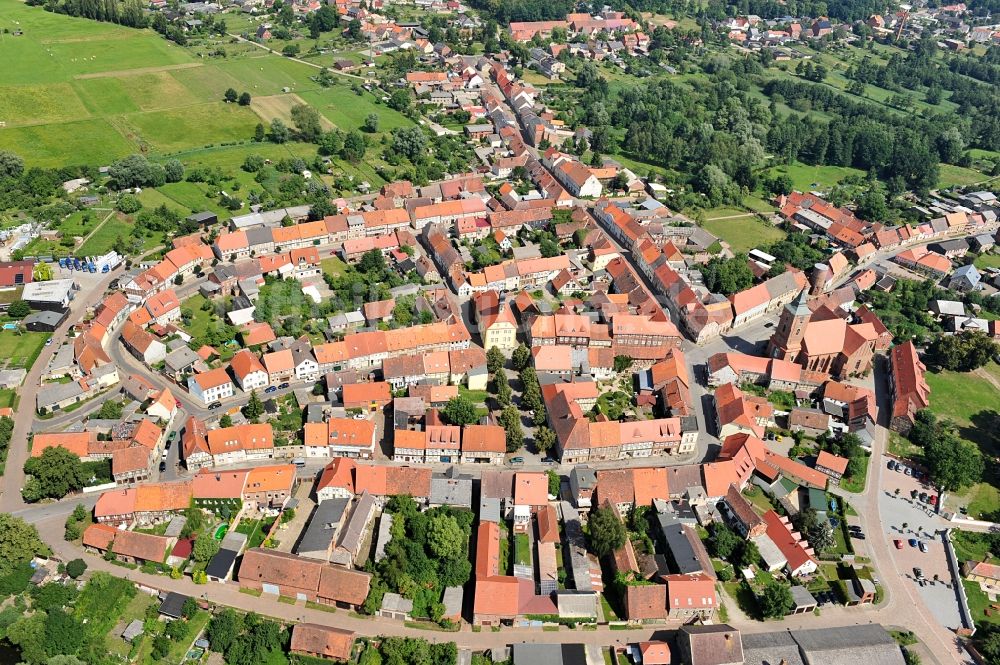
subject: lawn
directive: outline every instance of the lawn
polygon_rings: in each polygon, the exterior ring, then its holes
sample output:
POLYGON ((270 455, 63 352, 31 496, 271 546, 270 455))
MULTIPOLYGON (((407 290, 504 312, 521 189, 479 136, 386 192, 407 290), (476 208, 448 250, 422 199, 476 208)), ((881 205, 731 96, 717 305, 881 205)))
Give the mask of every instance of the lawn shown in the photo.
POLYGON ((976 259, 974 263, 975 266, 980 269, 991 268, 1000 268, 1000 254, 980 254, 976 259))
POLYGON ((17 368, 29 369, 37 358, 46 341, 50 337, 50 333, 23 332, 4 330, 0 332, 0 364, 8 369, 17 368))
POLYGON ((1000 489, 987 482, 980 482, 967 489, 964 493, 958 496, 950 496, 948 499, 958 499, 958 503, 967 507, 969 517, 976 519, 994 519, 1000 509, 1000 489))
POLYGON ((241 520, 235 531, 247 536, 247 549, 261 546, 276 518, 266 518, 268 519, 248 520, 241 520))
POLYGON ((214 310, 206 311, 201 308, 208 301, 202 294, 196 294, 182 302, 182 310, 190 310, 192 316, 190 323, 185 326, 185 330, 197 340, 203 340, 209 327, 215 325, 218 321, 214 314, 214 310))
POLYGON ((752 249, 783 239, 786 235, 782 230, 755 217, 742 217, 744 218, 707 220, 701 224, 706 230, 728 243, 734 253, 744 253, 752 249))
POLYGON ((532 562, 530 540, 527 534, 521 533, 514 535, 514 558, 515 564, 519 565, 530 566, 532 562))
POLYGON ((16 407, 18 400, 18 395, 16 389, 6 388, 2 388, 0 391, 0 408, 16 407))
POLYGON ((981 589, 978 583, 972 582, 964 579, 962 582, 965 588, 968 600, 970 613, 974 622, 978 625, 987 624, 995 625, 1000 624, 1000 612, 995 609, 991 610, 991 616, 987 616, 985 611, 992 604, 987 596, 981 589))
POLYGON ((475 404, 484 404, 488 396, 488 392, 485 390, 471 390, 463 386, 459 386, 459 395, 467 398, 475 404))
POLYGON ((97 256, 108 252, 114 245, 119 236, 129 237, 128 228, 131 224, 122 219, 110 219, 94 231, 92 235, 83 243, 78 251, 79 254, 87 256, 97 256))
POLYGON ((930 407, 939 417, 952 419, 958 426, 961 436, 978 444, 984 453, 997 454, 996 443, 993 439, 992 434, 997 424, 989 419, 989 411, 1000 404, 1000 392, 988 381, 973 374, 944 371, 926 373, 926 380, 931 390, 930 407))
POLYGON ((745 497, 759 514, 763 515, 774 508, 768 496, 764 493, 762 489, 756 486, 751 486, 743 492, 745 497))
POLYGON ((989 541, 981 534, 977 532, 971 532, 959 530, 953 530, 952 535, 952 540, 957 558, 960 564, 969 561, 984 561, 990 548, 989 541))
POLYGON ((790 165, 783 165, 774 167, 768 170, 768 176, 773 176, 777 174, 786 174, 791 177, 793 184, 793 189, 799 191, 810 191, 816 189, 824 190, 832 187, 847 176, 854 175, 865 176, 864 171, 850 167, 828 166, 810 166, 796 162, 790 165))
POLYGON ((328 275, 335 278, 343 275, 346 271, 348 266, 345 262, 334 256, 321 260, 321 266, 323 274, 328 275))

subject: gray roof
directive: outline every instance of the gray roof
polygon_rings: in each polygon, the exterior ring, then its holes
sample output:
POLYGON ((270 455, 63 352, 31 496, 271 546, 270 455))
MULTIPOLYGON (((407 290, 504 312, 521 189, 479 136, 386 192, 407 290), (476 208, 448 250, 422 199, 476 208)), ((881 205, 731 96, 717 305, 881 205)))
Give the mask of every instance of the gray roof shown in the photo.
POLYGON ((433 474, 431 481, 431 485, 429 503, 433 505, 443 505, 472 508, 472 477, 465 476, 453 477, 443 474, 433 474))
POLYGON ((123 640, 130 642, 138 636, 142 635, 144 623, 140 619, 135 619, 129 623, 121 634, 123 640))
POLYGON ((296 549, 296 553, 303 555, 327 553, 338 534, 346 510, 350 502, 348 498, 336 498, 319 503, 316 507, 306 528, 302 534, 296 549))
POLYGON ((807 662, 811 665, 854 665, 859 662, 868 665, 903 665, 905 661, 899 646, 892 637, 880 624, 862 624, 847 627, 792 631, 791 635, 798 644, 807 662))
POLYGON ((596 618, 597 614, 598 600, 597 594, 592 591, 561 590, 556 592, 555 599, 560 617, 567 618, 577 617, 596 618))
POLYGON ((366 490, 359 499, 346 526, 341 533, 339 547, 355 552, 360 545, 360 541, 364 536, 369 517, 374 509, 375 501, 374 497, 366 490))
POLYGON ((789 665, 804 665, 797 644, 788 632, 769 632, 743 635, 744 665, 778 665, 782 663, 789 665))
POLYGON ((482 497, 480 503, 479 517, 480 521, 499 523, 501 518, 501 500, 497 498, 482 497))
POLYGON ((46 407, 57 404, 65 400, 84 394, 86 390, 76 381, 64 384, 48 384, 45 390, 37 394, 36 403, 36 407, 46 407))
POLYGON ((798 608, 817 606, 817 601, 805 587, 800 585, 795 585, 790 589, 793 600, 798 608))
POLYGON ((586 665, 588 661, 585 646, 581 644, 542 644, 514 643, 513 648, 513 665, 586 665))
POLYGON ((229 549, 238 552, 243 549, 247 541, 247 535, 234 531, 232 531, 223 538, 221 542, 221 547, 224 549, 229 549))
POLYGON ((164 537, 179 537, 186 523, 187 519, 186 517, 179 515, 174 515, 170 520, 164 533, 164 537))
POLYGON ((245 230, 248 246, 252 247, 256 245, 263 245, 273 243, 273 232, 271 228, 267 227, 256 227, 245 230))
POLYGON ((165 360, 165 366, 174 371, 180 371, 190 366, 200 360, 200 356, 188 346, 185 345, 166 355, 165 360))
POLYGON ((21 321, 26 326, 30 324, 43 324, 53 326, 57 326, 65 316, 65 313, 48 310, 41 310, 43 311, 34 312, 30 314, 21 321))
POLYGON ((385 558, 385 546, 391 541, 391 529, 393 521, 392 513, 387 512, 383 512, 379 522, 374 559, 376 563, 385 558))
POLYGON ((384 594, 381 609, 384 611, 409 613, 413 611, 413 601, 409 599, 404 598, 398 593, 389 592, 384 594))
POLYGON ((444 589, 442 600, 444 607, 444 616, 449 617, 461 614, 464 597, 464 589, 460 586, 452 586, 444 589))
POLYGON ((677 572, 682 574, 702 572, 703 567, 694 549, 690 540, 685 532, 684 525, 675 520, 674 516, 665 514, 658 514, 657 518, 660 524, 662 535, 676 565, 677 572))

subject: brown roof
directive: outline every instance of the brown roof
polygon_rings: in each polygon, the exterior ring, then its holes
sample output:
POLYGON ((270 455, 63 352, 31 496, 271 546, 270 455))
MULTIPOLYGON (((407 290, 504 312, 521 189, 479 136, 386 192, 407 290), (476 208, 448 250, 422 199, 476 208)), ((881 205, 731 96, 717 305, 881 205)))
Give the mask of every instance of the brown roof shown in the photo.
POLYGON ((554 506, 548 504, 539 510, 536 516, 538 535, 538 541, 545 543, 560 543, 559 535, 558 520, 554 506))
POLYGON ((165 537, 131 531, 119 531, 115 536, 112 548, 113 553, 144 561, 163 562, 167 552, 172 543, 172 539, 165 537))
POLYGON ((240 582, 253 580, 262 583, 278 585, 284 589, 314 593, 323 599, 355 605, 363 603, 368 594, 370 583, 370 574, 353 571, 316 561, 312 561, 290 554, 257 548, 246 551, 238 575, 240 582))
POLYGON ((750 503, 741 493, 736 485, 730 485, 729 489, 726 495, 726 502, 730 509, 739 520, 751 530, 755 526, 764 524, 764 520, 756 513, 750 503))
POLYGON ((822 467, 842 475, 846 472, 847 467, 849 463, 848 459, 840 456, 834 455, 824 450, 819 453, 816 460, 816 468, 822 467))
POLYGON ((294 653, 299 652, 347 662, 350 658, 355 636, 354 632, 311 623, 301 623, 293 627, 290 645, 290 651, 294 653))
POLYGON ((629 620, 646 619, 658 619, 666 617, 667 586, 659 584, 645 584, 641 585, 630 585, 625 587, 626 615, 629 620))

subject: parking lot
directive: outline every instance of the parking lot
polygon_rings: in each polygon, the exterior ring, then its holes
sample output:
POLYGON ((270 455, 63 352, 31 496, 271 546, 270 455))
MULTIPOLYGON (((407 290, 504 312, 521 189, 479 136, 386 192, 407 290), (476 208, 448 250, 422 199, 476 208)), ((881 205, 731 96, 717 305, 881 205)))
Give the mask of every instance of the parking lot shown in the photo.
MULTIPOLYGON (((922 480, 888 468, 889 458, 883 456, 880 466, 884 491, 879 498, 883 522, 899 574, 917 586, 927 606, 941 624, 949 628, 961 627, 957 596, 951 584, 952 580, 944 548, 942 535, 947 523, 935 513, 929 503, 920 501, 919 493, 936 494, 935 490, 922 480), (915 575, 914 568, 919 568, 923 578, 922 585, 915 575), (914 490, 918 493, 916 500, 910 496, 914 490), (920 545, 926 548, 926 552, 921 551, 920 545), (898 549, 894 541, 899 541, 898 549)), ((896 574, 892 571, 881 571, 883 575, 896 574)))

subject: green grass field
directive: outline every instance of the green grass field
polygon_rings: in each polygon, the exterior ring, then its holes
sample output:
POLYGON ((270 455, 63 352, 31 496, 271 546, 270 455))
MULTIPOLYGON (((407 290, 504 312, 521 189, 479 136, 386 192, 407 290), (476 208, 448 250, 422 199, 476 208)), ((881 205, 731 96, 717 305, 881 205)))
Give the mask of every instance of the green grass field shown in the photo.
POLYGON ((982 254, 976 258, 974 263, 976 267, 981 269, 993 267, 994 268, 1000 268, 1000 254, 982 254))
POLYGON ((863 171, 849 167, 827 166, 810 166, 798 163, 778 166, 769 169, 767 175, 772 177, 776 174, 786 174, 791 177, 794 189, 798 191, 809 191, 817 189, 828 189, 835 185, 841 180, 851 175, 864 175, 863 171))
POLYGON ((991 438, 992 432, 982 430, 984 423, 977 421, 980 413, 1000 403, 1000 392, 987 380, 968 373, 943 371, 926 373, 926 378, 931 390, 930 407, 939 417, 951 419, 958 425, 963 436, 981 445, 992 445, 991 438))
POLYGON ((708 231, 729 244, 733 252, 742 253, 784 238, 785 234, 781 229, 761 221, 755 217, 742 217, 734 219, 727 219, 705 220, 701 225, 708 231))
MULTIPOLYGON (((299 94, 333 124, 346 130, 357 128, 369 113, 378 113, 382 132, 413 124, 408 118, 384 106, 370 92, 357 96, 346 86, 323 88, 312 80, 318 69, 255 49, 235 49, 234 56, 224 60, 197 57, 197 48, 181 48, 149 30, 138 30, 51 13, 13 0, 0 0, 0 115, 0 148, 20 154, 29 165, 48 167, 76 164, 103 165, 123 156, 142 151, 155 158, 168 154, 217 149, 219 144, 249 141, 261 117, 249 108, 226 104, 221 99, 227 87, 249 92, 254 97, 282 94, 286 89, 299 94), (15 27, 24 33, 13 37, 15 27)), ((357 173, 376 186, 382 182, 375 175, 357 173)), ((177 191, 177 203, 188 208, 184 193, 177 191)), ((298 149, 277 147, 289 155, 298 149)), ((225 163, 226 167, 239 166, 240 161, 225 163)))
POLYGON ((965 186, 975 184, 989 179, 989 176, 972 169, 942 163, 939 167, 939 174, 938 183, 939 187, 945 188, 955 186, 965 186))

